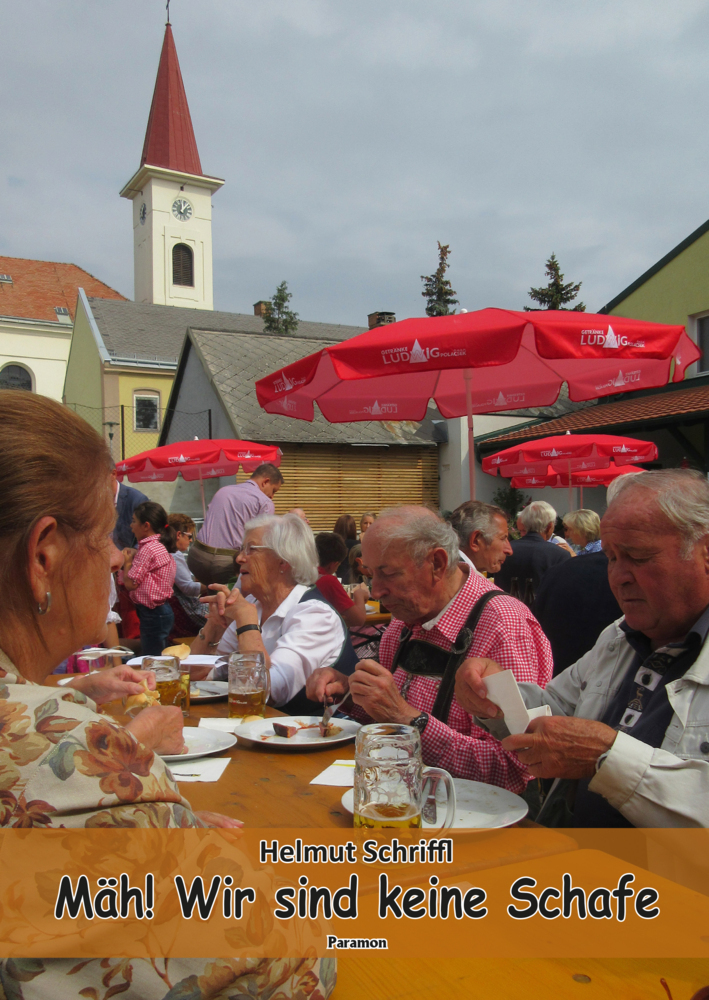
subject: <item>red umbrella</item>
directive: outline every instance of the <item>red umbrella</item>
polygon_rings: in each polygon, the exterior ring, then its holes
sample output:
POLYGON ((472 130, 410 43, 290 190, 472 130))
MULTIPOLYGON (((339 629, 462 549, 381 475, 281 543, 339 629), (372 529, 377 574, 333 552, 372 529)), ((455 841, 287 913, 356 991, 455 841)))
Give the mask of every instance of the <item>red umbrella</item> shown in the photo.
POLYGON ((549 465, 546 474, 526 475, 516 475, 511 478, 511 485, 518 489, 551 487, 556 488, 570 488, 579 487, 581 491, 581 506, 583 506, 583 487, 608 486, 612 481, 620 476, 632 473, 639 473, 646 471, 638 466, 630 465, 619 466, 612 464, 608 468, 587 472, 557 472, 549 465))
POLYGON ((611 465, 620 466, 635 462, 651 462, 658 458, 658 447, 652 442, 620 436, 597 434, 567 434, 543 438, 510 447, 482 459, 482 470, 494 475, 498 472, 504 477, 547 475, 549 467, 556 473, 587 472, 593 470, 607 469, 611 465))
MULTIPOLYGON (((278 447, 231 439, 195 439, 154 448, 123 460, 116 467, 118 476, 122 481, 124 474, 132 482, 146 482, 175 481, 179 473, 187 482, 237 474, 240 467, 246 472, 253 472, 261 463, 268 462, 278 466, 281 460, 282 452, 278 447)), ((204 509, 204 491, 202 486, 202 501, 204 509)))
POLYGON ((362 420, 423 420, 430 399, 434 399, 444 418, 468 415, 470 495, 475 497, 472 414, 552 405, 566 381, 572 401, 588 400, 622 391, 664 385, 671 376, 678 382, 700 353, 683 328, 619 317, 570 312, 542 311, 529 313, 486 308, 477 312, 443 317, 410 319, 375 329, 319 351, 256 382, 258 403, 268 411, 312 421, 315 401, 329 422, 350 422, 362 420))

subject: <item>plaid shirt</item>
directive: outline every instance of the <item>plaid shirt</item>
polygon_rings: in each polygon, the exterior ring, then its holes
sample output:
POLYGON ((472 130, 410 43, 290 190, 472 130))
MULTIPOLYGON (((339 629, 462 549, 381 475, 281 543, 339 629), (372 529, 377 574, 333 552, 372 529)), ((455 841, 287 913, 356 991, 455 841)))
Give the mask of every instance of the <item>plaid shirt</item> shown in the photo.
MULTIPOLYGON (((138 550, 127 576, 134 582, 140 585, 134 590, 128 592, 134 603, 150 608, 154 608, 166 602, 172 596, 176 570, 175 563, 171 555, 159 540, 159 534, 154 534, 138 541, 138 550)), ((123 571, 119 575, 119 583, 123 582, 123 571)))
MULTIPOLYGON (((523 792, 530 775, 514 754, 508 752, 485 730, 475 724, 471 715, 465 712, 454 697, 446 724, 431 716, 422 735, 422 751, 424 763, 445 768, 454 776, 475 780, 504 787, 514 792, 523 792)), ((518 681, 534 683, 544 688, 552 676, 553 663, 550 645, 539 624, 527 607, 518 600, 505 595, 491 599, 481 614, 467 656, 491 658, 506 669, 511 669, 518 681)), ((412 636, 449 650, 478 598, 489 590, 502 591, 489 580, 471 571, 465 584, 432 627, 414 626, 412 636)), ((414 676, 397 667, 393 677, 399 690, 409 681, 406 700, 411 707, 431 713, 440 682, 439 677, 414 676)), ((391 671, 404 624, 401 620, 394 619, 381 640, 379 662, 391 671)), ((361 721, 371 721, 360 708, 351 713, 361 721)))

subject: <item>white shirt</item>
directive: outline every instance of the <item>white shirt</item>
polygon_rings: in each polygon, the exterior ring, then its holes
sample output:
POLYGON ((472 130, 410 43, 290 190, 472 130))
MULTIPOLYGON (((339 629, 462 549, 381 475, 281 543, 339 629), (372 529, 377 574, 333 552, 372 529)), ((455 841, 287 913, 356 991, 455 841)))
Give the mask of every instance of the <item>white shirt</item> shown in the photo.
POLYGON ((460 560, 466 563, 471 569, 475 574, 482 575, 478 569, 475 566, 471 559, 461 550, 459 550, 459 554, 460 560))
MULTIPOLYGON (((287 597, 262 626, 262 641, 271 659, 270 679, 271 685, 271 700, 276 706, 285 704, 299 692, 315 669, 333 664, 339 656, 345 636, 340 618, 330 606, 318 600, 309 600, 299 604, 304 593, 310 588, 304 585, 296 585, 287 597)), ((235 652, 239 649, 235 621, 224 632, 217 650, 219 654, 235 652)), ((258 601, 254 602, 261 622, 262 608, 258 601)))

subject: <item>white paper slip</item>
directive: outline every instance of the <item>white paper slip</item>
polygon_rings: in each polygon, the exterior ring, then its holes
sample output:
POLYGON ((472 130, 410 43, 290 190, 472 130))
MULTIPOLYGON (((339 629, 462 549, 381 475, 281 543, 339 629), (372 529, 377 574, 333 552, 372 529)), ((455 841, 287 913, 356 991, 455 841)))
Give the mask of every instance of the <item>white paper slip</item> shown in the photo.
POLYGON ((201 718, 199 721, 199 727, 234 733, 243 720, 240 718, 224 718, 218 717, 216 718, 201 718))
POLYGON ((311 780, 310 784, 350 787, 354 785, 354 760, 337 760, 313 779, 311 780))
POLYGON ((502 709, 506 726, 512 735, 525 732, 529 724, 533 719, 544 716, 549 716, 553 713, 548 705, 533 709, 528 709, 525 705, 515 677, 511 670, 504 670, 498 673, 482 678, 487 688, 488 698, 502 709))
POLYGON ((169 767, 176 781, 181 782, 216 782, 221 778, 231 759, 227 757, 212 757, 195 760, 186 760, 181 764, 170 764, 169 767))

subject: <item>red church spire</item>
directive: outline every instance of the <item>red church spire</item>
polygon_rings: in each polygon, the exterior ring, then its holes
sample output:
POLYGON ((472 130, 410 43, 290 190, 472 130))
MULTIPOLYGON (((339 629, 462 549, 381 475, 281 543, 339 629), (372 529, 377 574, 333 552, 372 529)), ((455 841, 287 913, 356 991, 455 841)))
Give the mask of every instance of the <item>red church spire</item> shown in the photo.
POLYGON ((196 175, 203 174, 170 23, 168 21, 166 28, 140 165, 147 164, 196 175))

